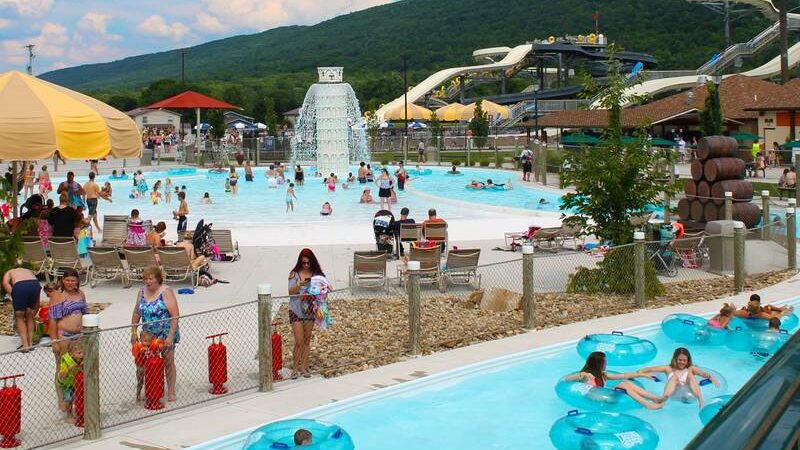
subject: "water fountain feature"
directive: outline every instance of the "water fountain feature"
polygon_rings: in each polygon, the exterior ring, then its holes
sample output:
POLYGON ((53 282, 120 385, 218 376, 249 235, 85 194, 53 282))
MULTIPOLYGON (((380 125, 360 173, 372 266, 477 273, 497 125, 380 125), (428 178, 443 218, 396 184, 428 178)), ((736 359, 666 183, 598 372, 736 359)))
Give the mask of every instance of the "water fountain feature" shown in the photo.
POLYGON ((334 173, 341 177, 347 176, 350 164, 356 164, 361 161, 369 161, 369 154, 358 101, 351 86, 343 81, 343 67, 318 67, 319 81, 310 87, 303 102, 295 129, 295 134, 292 140, 292 163, 317 165, 317 170, 324 175, 334 173))

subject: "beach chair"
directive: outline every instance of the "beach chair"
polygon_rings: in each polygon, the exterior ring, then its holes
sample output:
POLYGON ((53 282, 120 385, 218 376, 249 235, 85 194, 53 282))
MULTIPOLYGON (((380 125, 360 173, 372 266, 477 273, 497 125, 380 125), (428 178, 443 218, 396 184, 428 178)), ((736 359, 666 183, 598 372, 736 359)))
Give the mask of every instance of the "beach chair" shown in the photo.
POLYGON ((148 247, 126 247, 122 249, 128 271, 127 275, 129 280, 143 280, 143 270, 149 267, 157 266, 153 249, 148 247))
POLYGON ((404 242, 418 242, 422 240, 422 223, 404 223, 400 225, 397 247, 398 246, 397 252, 399 256, 399 249, 400 245, 404 242))
MULTIPOLYGON (((420 261, 420 283, 433 284, 441 289, 439 281, 441 274, 440 260, 441 256, 441 251, 439 246, 428 248, 420 248, 411 246, 409 256, 409 261, 420 261)), ((408 275, 406 268, 398 264, 397 270, 397 274, 401 285, 407 281, 408 275)))
POLYGON ((550 227, 546 228, 541 228, 532 236, 531 241, 535 247, 537 247, 553 251, 557 251, 562 245, 563 247, 564 240, 561 234, 562 230, 562 227, 550 227))
POLYGON ((210 233, 220 252, 224 256, 230 256, 233 258, 226 260, 232 262, 240 259, 241 257, 239 250, 238 242, 233 239, 231 230, 227 229, 212 229, 210 233))
POLYGON ((122 215, 105 215, 103 221, 102 241, 101 244, 104 247, 122 247, 126 241, 128 228, 127 222, 128 216, 122 215))
POLYGON ((119 276, 122 282, 123 286, 127 288, 131 286, 130 278, 128 274, 128 270, 124 265, 117 249, 113 247, 95 247, 88 249, 89 256, 92 264, 89 268, 88 277, 89 283, 92 288, 96 287, 98 280, 113 280, 119 276))
POLYGON ((82 286, 88 282, 88 268, 84 266, 83 262, 79 256, 76 242, 71 237, 64 240, 48 240, 48 246, 52 262, 48 273, 55 278, 62 277, 65 269, 75 269, 79 274, 79 281, 82 286))
POLYGON ((50 259, 47 255, 43 247, 40 239, 28 240, 23 241, 23 249, 22 262, 30 265, 35 275, 44 274, 47 281, 49 281, 49 271, 51 263, 50 259))
POLYGON ((460 249, 456 250, 450 250, 447 254, 445 265, 440 278, 440 291, 445 292, 448 283, 455 284, 469 285, 476 289, 480 289, 481 283, 481 275, 477 272, 477 268, 481 251, 480 249, 460 249))
POLYGON ((383 287, 388 293, 387 260, 388 255, 385 252, 371 251, 356 251, 353 255, 353 264, 350 268, 350 287, 383 287))
POLYGON ((196 268, 192 267, 191 261, 185 249, 181 247, 159 247, 157 251, 165 279, 169 281, 181 281, 189 279, 193 286, 196 286, 201 267, 196 268))
POLYGON ((582 231, 582 227, 575 225, 566 224, 562 224, 559 234, 561 241, 562 246, 568 242, 572 242, 574 249, 582 248, 585 243, 585 240, 582 231))
POLYGON ((448 246, 448 235, 447 230, 448 226, 447 223, 435 223, 428 223, 424 225, 423 230, 425 240, 432 241, 444 242, 444 248, 446 249, 448 246))
POLYGON ((505 232, 504 234, 505 246, 507 250, 515 251, 523 245, 531 242, 531 240, 541 227, 536 225, 530 225, 526 231, 520 232, 505 232))

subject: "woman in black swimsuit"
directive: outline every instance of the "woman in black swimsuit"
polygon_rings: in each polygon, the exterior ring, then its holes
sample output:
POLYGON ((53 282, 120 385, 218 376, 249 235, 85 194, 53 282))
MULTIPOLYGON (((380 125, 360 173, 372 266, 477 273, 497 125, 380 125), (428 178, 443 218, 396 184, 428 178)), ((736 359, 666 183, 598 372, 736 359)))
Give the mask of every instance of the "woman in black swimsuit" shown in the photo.
POLYGON ((304 172, 303 168, 299 165, 297 165, 295 169, 294 179, 296 184, 299 185, 303 185, 304 179, 304 172))

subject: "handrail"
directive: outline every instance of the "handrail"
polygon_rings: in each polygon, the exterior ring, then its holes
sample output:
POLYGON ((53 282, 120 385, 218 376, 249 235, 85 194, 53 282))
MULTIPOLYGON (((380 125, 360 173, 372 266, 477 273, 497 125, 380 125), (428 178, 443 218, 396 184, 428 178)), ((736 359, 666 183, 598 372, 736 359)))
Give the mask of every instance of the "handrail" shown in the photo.
POLYGON ((689 450, 715 450, 724 448, 751 449, 796 449, 800 444, 800 367, 800 333, 795 333, 789 340, 739 391, 728 403, 684 449, 689 450))
POLYGON ((747 55, 751 55, 759 51, 779 37, 779 21, 768 27, 745 43, 735 43, 726 48, 718 57, 707 62, 697 69, 697 74, 709 74, 716 70, 722 69, 737 57, 747 55))

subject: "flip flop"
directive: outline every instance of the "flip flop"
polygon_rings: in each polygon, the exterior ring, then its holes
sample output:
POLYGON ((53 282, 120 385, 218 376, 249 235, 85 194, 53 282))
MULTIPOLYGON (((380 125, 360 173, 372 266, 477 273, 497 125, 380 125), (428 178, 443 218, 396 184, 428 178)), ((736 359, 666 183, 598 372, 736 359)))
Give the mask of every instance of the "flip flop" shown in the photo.
POLYGON ((299 378, 299 373, 295 371, 294 370, 291 374, 290 378, 294 380, 299 378))
POLYGON ((307 372, 303 374, 303 377, 306 378, 310 378, 313 376, 308 372, 307 372))

